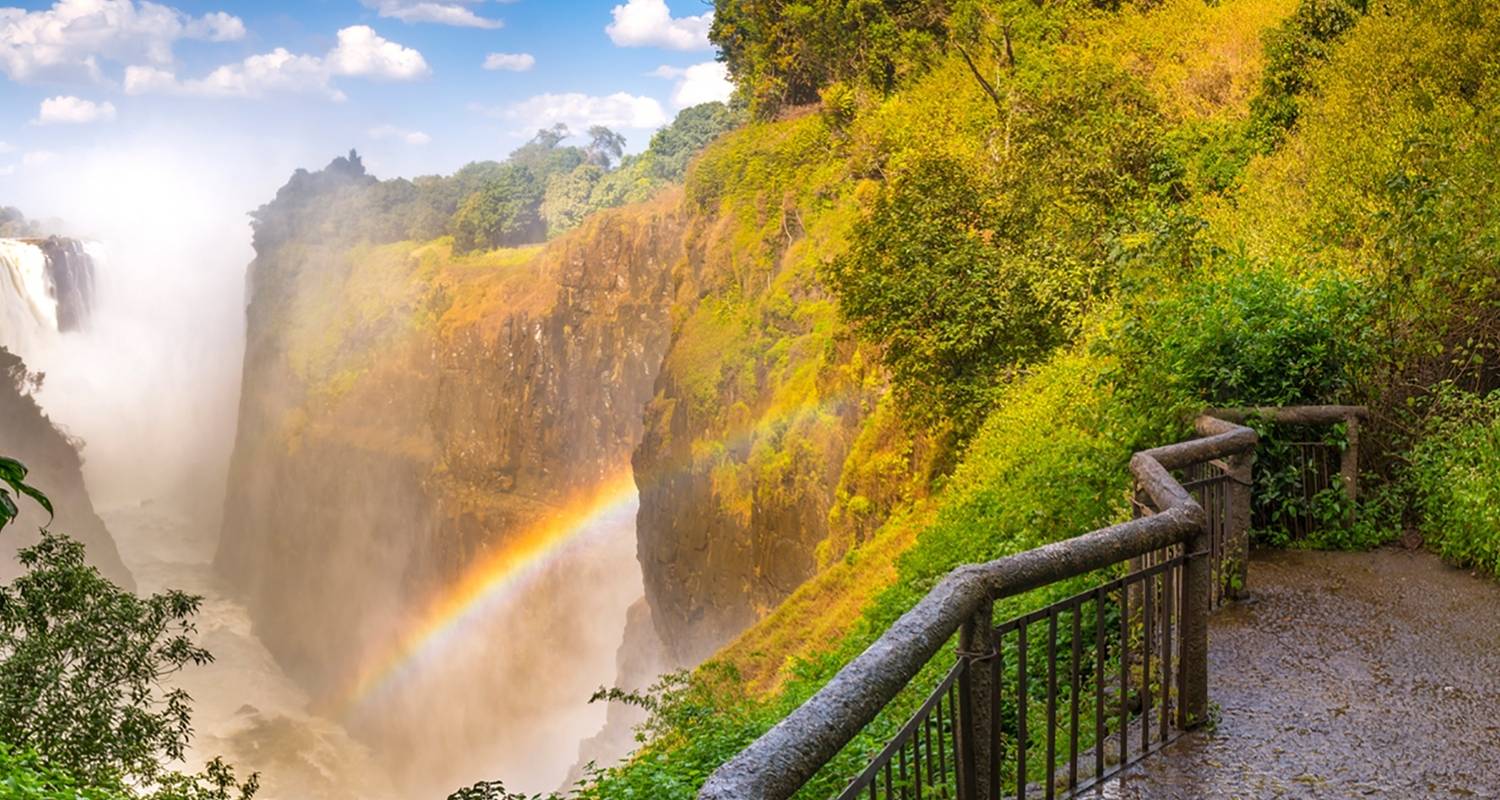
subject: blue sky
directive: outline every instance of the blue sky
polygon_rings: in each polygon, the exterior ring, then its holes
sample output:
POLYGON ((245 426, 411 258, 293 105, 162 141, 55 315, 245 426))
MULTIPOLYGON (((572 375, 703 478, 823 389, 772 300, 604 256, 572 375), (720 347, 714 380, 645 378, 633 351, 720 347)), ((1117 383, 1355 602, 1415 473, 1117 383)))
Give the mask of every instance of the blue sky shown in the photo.
POLYGON ((725 97, 729 87, 705 35, 713 9, 702 0, 313 0, 306 2, 62 0, 7 5, 0 0, 0 204, 14 204, 31 214, 68 217, 82 190, 105 187, 125 202, 134 183, 159 170, 165 182, 203 182, 240 204, 268 198, 294 166, 316 167, 354 146, 374 173, 387 177, 450 172, 470 160, 502 157, 538 128, 561 120, 576 129, 598 122, 620 130, 636 150, 684 104, 725 97))

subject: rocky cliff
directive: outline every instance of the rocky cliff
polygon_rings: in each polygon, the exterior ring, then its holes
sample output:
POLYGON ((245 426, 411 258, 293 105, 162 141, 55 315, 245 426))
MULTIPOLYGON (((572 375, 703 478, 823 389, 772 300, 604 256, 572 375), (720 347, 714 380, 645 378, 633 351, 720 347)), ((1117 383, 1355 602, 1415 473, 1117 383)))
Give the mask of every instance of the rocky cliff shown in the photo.
MULTIPOLYGON (((628 473, 630 454, 641 438, 642 416, 668 341, 672 270, 681 259, 680 198, 670 193, 656 202, 602 214, 548 246, 455 257, 448 242, 350 243, 258 228, 256 260, 251 266, 244 390, 217 566, 246 598, 266 644, 324 705, 355 719, 364 733, 396 746, 447 736, 454 740, 446 763, 413 768, 425 773, 464 775, 464 765, 451 763, 472 740, 503 743, 526 736, 523 721, 554 703, 580 704, 608 671, 587 688, 548 685, 547 674, 567 669, 537 655, 585 651, 590 602, 607 606, 618 566, 601 543, 566 570, 540 574, 527 595, 540 599, 506 620, 486 620, 491 647, 473 657, 487 677, 448 678, 468 707, 436 715, 411 697, 370 715, 349 697, 350 686, 388 653, 393 633, 421 625, 420 615, 474 567, 593 489, 628 473)), ((619 646, 618 626, 605 652, 619 646)))
MULTIPOLYGON (((28 482, 47 494, 58 514, 50 525, 53 530, 67 534, 85 545, 89 562, 115 583, 133 591, 134 581, 121 559, 114 541, 95 511, 83 481, 80 443, 70 438, 53 424, 31 396, 38 376, 31 375, 20 358, 0 346, 0 453, 20 461, 29 468, 28 482)), ((16 547, 34 541, 37 528, 48 524, 46 512, 29 501, 19 503, 22 512, 15 525, 5 531, 7 553, 16 547)), ((0 578, 8 579, 18 573, 19 567, 8 556, 0 566, 0 578)))

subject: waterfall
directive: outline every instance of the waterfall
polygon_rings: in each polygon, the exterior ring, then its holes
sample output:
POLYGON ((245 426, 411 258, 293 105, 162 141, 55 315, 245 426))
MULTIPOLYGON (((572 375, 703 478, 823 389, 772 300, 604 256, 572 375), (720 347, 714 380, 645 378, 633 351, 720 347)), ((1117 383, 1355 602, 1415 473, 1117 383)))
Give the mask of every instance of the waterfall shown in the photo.
POLYGON ((83 329, 93 308, 96 261, 103 251, 97 244, 55 236, 44 239, 0 239, 0 343, 26 359, 59 334, 83 329))

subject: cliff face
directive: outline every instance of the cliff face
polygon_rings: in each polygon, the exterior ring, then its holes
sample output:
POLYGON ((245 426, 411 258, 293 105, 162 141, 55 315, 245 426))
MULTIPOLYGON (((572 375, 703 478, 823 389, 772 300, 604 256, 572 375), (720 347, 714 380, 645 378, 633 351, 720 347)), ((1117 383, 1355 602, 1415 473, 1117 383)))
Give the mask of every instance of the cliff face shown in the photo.
MULTIPOLYGON (((122 562, 115 543, 94 509, 84 484, 78 444, 60 431, 42 411, 31 395, 27 370, 20 358, 0 346, 0 453, 20 461, 29 468, 28 482, 47 495, 57 512, 50 529, 69 535, 85 545, 88 561, 112 581, 133 591, 135 586, 132 576, 122 562)), ((18 502, 22 512, 16 523, 5 530, 6 546, 12 548, 36 541, 36 529, 47 524, 46 512, 28 500, 18 502)), ((8 555, 0 567, 0 579, 9 579, 19 573, 19 567, 8 555)))
POLYGON ((465 622, 479 650, 443 654, 444 678, 404 675, 396 688, 368 681, 373 667, 410 654, 393 650, 394 640, 423 631, 424 615, 498 553, 523 546, 537 525, 567 513, 599 485, 629 479, 629 455, 642 436, 642 414, 668 341, 671 273, 681 258, 680 197, 668 195, 653 203, 601 214, 549 246, 455 257, 447 241, 370 245, 308 244, 308 237, 257 239, 257 258, 251 266, 244 390, 217 566, 247 600, 262 639, 322 705, 352 721, 363 736, 404 754, 399 770, 425 779, 440 775, 441 786, 409 786, 428 793, 494 774, 498 760, 477 768, 462 759, 496 751, 523 754, 539 740, 566 738, 543 728, 559 706, 577 706, 614 673, 606 655, 585 687, 561 676, 576 667, 539 654, 614 653, 627 605, 640 596, 639 579, 620 567, 633 545, 628 529, 572 547, 566 567, 539 559, 516 610, 490 610, 465 622), (610 632, 580 623, 617 606, 620 619, 610 632))
MULTIPOLYGON (((414 614, 529 527, 596 487, 624 475, 640 491, 633 545, 648 602, 630 618, 631 641, 660 641, 666 656, 646 672, 697 663, 771 610, 807 579, 862 544, 888 515, 926 491, 933 448, 908 431, 889 407, 888 385, 875 353, 850 336, 818 279, 818 265, 839 251, 858 214, 853 192, 842 174, 767 179, 756 171, 787 148, 752 129, 705 154, 700 181, 639 206, 603 213, 545 247, 454 257, 448 242, 342 245, 274 213, 257 230, 257 257, 251 269, 244 393, 218 565, 246 597, 266 643, 316 696, 335 702, 414 614)), ((570 628, 602 607, 589 591, 636 567, 598 562, 543 576, 526 590, 531 604, 486 630, 496 648, 482 655, 491 674, 505 675, 503 708, 579 704, 552 680, 553 654, 578 653, 585 634, 570 628)), ((498 715, 481 690, 467 700, 492 718, 485 724, 439 720, 488 742, 547 741, 544 732, 494 729, 498 715)), ((424 708, 413 702, 403 723, 372 721, 391 742, 422 747, 424 708)), ((635 689, 650 683, 628 641, 619 673, 603 679, 635 689)), ((813 170, 826 159, 821 146, 808 146, 795 168, 813 170)), ((618 718, 597 743, 600 754, 623 741, 618 718)), ((814 145, 827 134, 812 116, 802 123, 814 145)), ((620 646, 625 601, 608 652, 620 646)), ((338 178, 321 172, 302 179, 314 185, 338 178)))
POLYGON ((925 492, 931 469, 931 448, 889 413, 887 382, 874 349, 856 343, 818 277, 819 267, 845 249, 848 230, 859 219, 855 185, 844 172, 828 169, 825 121, 815 114, 786 124, 750 126, 708 148, 690 176, 687 191, 687 260, 673 313, 673 337, 645 415, 645 435, 632 460, 641 494, 637 548, 655 625, 674 661, 694 665, 769 612, 803 582, 862 543, 891 512, 925 492))

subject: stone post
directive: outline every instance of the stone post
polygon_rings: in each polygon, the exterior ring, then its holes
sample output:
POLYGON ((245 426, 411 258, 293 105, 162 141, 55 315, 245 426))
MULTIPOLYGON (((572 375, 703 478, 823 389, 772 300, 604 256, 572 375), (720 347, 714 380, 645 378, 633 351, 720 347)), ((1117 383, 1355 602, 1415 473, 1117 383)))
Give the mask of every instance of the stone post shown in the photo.
POLYGON ((1208 660, 1207 653, 1209 618, 1214 598, 1213 567, 1209 554, 1211 546, 1209 527, 1205 519, 1204 525, 1187 543, 1187 552, 1203 554, 1188 559, 1183 569, 1183 606, 1181 610, 1178 725, 1181 730, 1189 730, 1205 722, 1208 717, 1208 660))
POLYGON ((986 800, 994 795, 998 757, 993 727, 997 696, 996 675, 996 643, 993 620, 993 602, 986 600, 962 626, 959 639, 959 656, 969 663, 959 679, 959 696, 958 745, 959 749, 958 788, 960 800, 986 800))
POLYGON ((1227 586, 1226 595, 1232 599, 1239 598, 1247 587, 1250 531, 1252 524, 1252 505, 1253 469, 1255 461, 1255 450, 1251 449, 1224 459, 1228 470, 1227 493, 1224 524, 1223 576, 1227 586))

